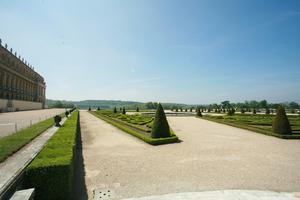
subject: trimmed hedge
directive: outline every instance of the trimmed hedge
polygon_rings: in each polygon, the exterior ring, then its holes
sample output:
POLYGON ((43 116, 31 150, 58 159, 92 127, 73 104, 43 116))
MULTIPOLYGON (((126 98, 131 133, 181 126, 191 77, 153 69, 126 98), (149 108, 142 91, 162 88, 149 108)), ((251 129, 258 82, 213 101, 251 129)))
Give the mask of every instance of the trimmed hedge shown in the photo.
MULTIPOLYGON (((300 135, 299 134, 283 135, 282 135, 275 133, 272 131, 265 130, 249 126, 249 125, 244 124, 240 124, 232 122, 228 122, 221 120, 216 117, 217 118, 213 118, 208 116, 203 116, 205 117, 201 118, 210 121, 212 121, 218 123, 227 125, 251 131, 262 134, 266 135, 271 136, 277 137, 283 139, 300 139, 300 135)), ((219 116, 217 117, 221 117, 223 116, 219 116)))
POLYGON ((164 110, 161 104, 159 102, 158 107, 155 116, 155 118, 153 122, 151 136, 153 138, 166 138, 171 136, 170 129, 164 110))
POLYGON ((272 124, 273 132, 274 132, 281 135, 290 135, 292 133, 290 124, 286 114, 285 109, 281 106, 278 107, 277 112, 272 124))
POLYGON ((178 137, 173 133, 171 132, 172 137, 162 138, 154 138, 148 137, 126 126, 111 119, 110 118, 103 115, 99 114, 95 112, 90 112, 90 113, 99 118, 116 127, 123 131, 140 139, 147 143, 151 144, 152 145, 159 145, 163 144, 174 143, 179 141, 178 137))
POLYGON ((49 119, 43 121, 35 124, 29 127, 11 135, 5 136, 7 137, 0 138, 0 162, 2 162, 7 158, 16 152, 23 147, 42 133, 55 124, 53 118, 49 118, 49 119))
POLYGON ((27 168, 25 172, 24 185, 25 188, 30 188, 34 187, 36 191, 35 198, 40 200, 57 199, 55 200, 64 199, 72 199, 73 178, 74 174, 74 166, 76 154, 76 142, 77 134, 79 131, 79 111, 75 111, 69 119, 65 123, 55 134, 49 141, 43 149, 30 165, 27 168))

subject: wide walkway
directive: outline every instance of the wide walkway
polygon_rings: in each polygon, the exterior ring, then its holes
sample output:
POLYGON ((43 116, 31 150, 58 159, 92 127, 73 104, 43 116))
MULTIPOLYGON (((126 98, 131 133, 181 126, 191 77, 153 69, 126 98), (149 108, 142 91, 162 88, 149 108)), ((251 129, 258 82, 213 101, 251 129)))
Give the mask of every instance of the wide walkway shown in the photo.
POLYGON ((85 168, 85 181, 89 199, 102 199, 106 197, 113 199, 130 198, 166 194, 222 190, 265 190, 285 192, 295 192, 300 191, 300 175, 299 171, 300 161, 300 140, 283 140, 228 126, 192 117, 169 117, 168 119, 172 128, 183 141, 181 143, 156 146, 149 145, 125 133, 88 113, 83 111, 81 115, 81 124, 83 144, 83 156, 85 168))
POLYGON ((21 129, 25 128, 31 125, 49 118, 61 113, 65 111, 65 109, 42 109, 44 110, 40 110, 22 111, 16 112, 0 113, 0 138, 8 135, 13 133, 17 130, 17 131, 21 129))

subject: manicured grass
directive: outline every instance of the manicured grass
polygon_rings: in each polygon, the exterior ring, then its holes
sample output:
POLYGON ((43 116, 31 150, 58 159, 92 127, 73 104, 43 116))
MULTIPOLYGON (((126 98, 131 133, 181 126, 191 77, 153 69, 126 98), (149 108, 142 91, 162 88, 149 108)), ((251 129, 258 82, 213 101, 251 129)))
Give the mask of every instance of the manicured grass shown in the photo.
POLYGON ((277 137, 287 139, 300 139, 300 117, 298 116, 288 116, 291 126, 292 130, 292 134, 290 135, 281 135, 277 134, 272 131, 272 121, 274 117, 274 115, 265 115, 239 114, 235 114, 237 115, 229 116, 228 115, 220 116, 205 115, 201 118, 229 125, 236 127, 245 129, 253 131, 260 133, 277 137))
POLYGON ((132 135, 148 143, 153 145, 157 145, 171 143, 178 142, 178 138, 174 133, 171 129, 171 132, 172 133, 171 137, 163 138, 151 138, 151 127, 152 127, 151 123, 153 122, 153 118, 148 116, 127 115, 123 115, 119 113, 113 113, 110 111, 92 111, 91 113, 97 117, 105 121, 122 130, 127 133, 132 135), (134 124, 130 122, 134 121, 134 124))
POLYGON ((74 111, 69 119, 62 126, 49 141, 43 149, 30 165, 27 168, 25 173, 24 186, 26 188, 35 188, 36 193, 35 198, 36 199, 44 200, 49 199, 72 199, 72 193, 74 170, 74 166, 76 150, 76 140, 77 134, 80 130, 79 119, 79 111, 74 111))
POLYGON ((7 158, 16 152, 35 138, 43 132, 55 124, 54 123, 53 117, 48 119, 33 125, 29 127, 11 135, 1 138, 0 139, 0 162, 2 162, 7 158))

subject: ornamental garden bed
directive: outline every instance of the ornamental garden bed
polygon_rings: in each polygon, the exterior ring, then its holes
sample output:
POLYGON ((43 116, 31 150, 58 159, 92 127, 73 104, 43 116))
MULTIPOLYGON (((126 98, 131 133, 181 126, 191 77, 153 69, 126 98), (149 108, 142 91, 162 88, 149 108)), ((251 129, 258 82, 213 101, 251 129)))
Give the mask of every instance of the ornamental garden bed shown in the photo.
POLYGON ((129 134, 130 134, 150 144, 155 145, 165 144, 170 143, 174 143, 179 141, 178 137, 174 133, 170 127, 170 136, 166 137, 153 138, 152 135, 152 130, 154 121, 154 117, 152 116, 146 116, 138 114, 132 115, 123 114, 119 112, 114 113, 113 111, 109 110, 102 110, 98 111, 90 111, 93 115, 107 122, 129 134))
POLYGON ((240 128, 246 129, 252 131, 285 139, 300 139, 300 117, 298 116, 288 116, 292 131, 292 133, 287 135, 282 135, 274 133, 272 129, 272 124, 273 118, 276 116, 270 115, 265 115, 259 114, 261 115, 245 114, 237 114, 230 116, 226 115, 222 116, 202 115, 204 116, 201 118, 208 120, 240 128))

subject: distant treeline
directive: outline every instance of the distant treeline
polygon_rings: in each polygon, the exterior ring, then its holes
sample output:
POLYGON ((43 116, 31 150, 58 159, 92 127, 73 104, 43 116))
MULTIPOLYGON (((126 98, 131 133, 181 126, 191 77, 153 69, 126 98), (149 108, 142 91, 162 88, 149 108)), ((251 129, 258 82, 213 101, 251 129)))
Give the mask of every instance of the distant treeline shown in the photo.
MULTIPOLYGON (((134 110, 138 107, 140 110, 147 109, 156 109, 159 103, 155 102, 148 102, 146 103, 130 101, 110 100, 95 100, 73 101, 63 101, 46 99, 46 104, 50 108, 71 108, 75 106, 82 109, 92 108, 111 109, 117 106, 117 108, 124 107, 128 110, 134 110)), ((283 105, 286 109, 300 109, 299 104, 295 102, 275 103, 270 103, 265 100, 260 101, 250 100, 252 101, 247 101, 240 103, 232 103, 229 101, 224 101, 220 103, 208 104, 204 105, 198 104, 190 105, 192 104, 165 103, 162 103, 164 109, 188 109, 193 108, 193 109, 197 108, 208 109, 227 109, 231 108, 240 109, 265 109, 267 108, 272 109, 276 109, 279 105, 283 105)))

